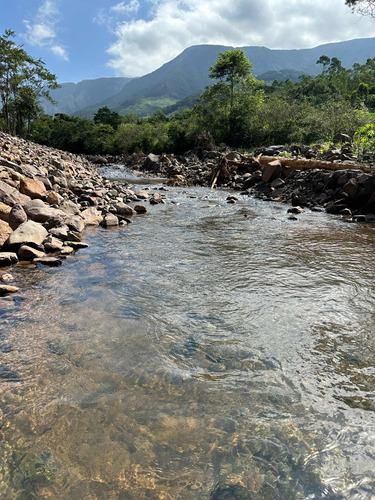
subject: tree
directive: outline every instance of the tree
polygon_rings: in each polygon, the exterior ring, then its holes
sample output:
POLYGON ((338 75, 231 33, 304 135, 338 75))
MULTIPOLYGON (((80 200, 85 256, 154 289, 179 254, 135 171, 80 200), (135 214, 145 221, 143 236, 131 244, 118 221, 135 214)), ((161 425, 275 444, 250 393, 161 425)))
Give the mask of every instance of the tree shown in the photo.
POLYGON ((112 126, 115 131, 123 121, 123 120, 120 114, 114 111, 112 111, 106 106, 101 108, 100 108, 94 116, 94 121, 96 124, 100 124, 99 123, 108 125, 112 126))
POLYGON ((44 97, 53 102, 49 94, 49 90, 59 87, 56 80, 56 76, 49 72, 45 67, 45 63, 40 59, 37 60, 31 57, 22 47, 18 45, 11 39, 15 37, 14 31, 10 30, 5 30, 4 34, 0 38, 0 97, 2 105, 2 111, 5 121, 5 127, 8 132, 18 133, 22 133, 26 123, 28 132, 30 128, 30 120, 33 119, 39 110, 38 103, 39 98, 44 97))
POLYGON ((346 5, 347 5, 353 9, 353 11, 356 11, 362 15, 369 15, 373 17, 375 17, 375 0, 345 0, 346 5))
POLYGON ((323 68, 322 70, 322 74, 324 74, 326 72, 326 68, 330 65, 331 61, 331 60, 328 56, 324 55, 323 55, 317 60, 316 64, 321 64, 323 68))
POLYGON ((200 115, 202 124, 213 134, 216 139, 223 140, 234 144, 238 143, 239 136, 244 132, 245 122, 263 98, 262 84, 251 74, 252 66, 241 49, 232 49, 219 54, 215 65, 209 68, 209 75, 212 80, 219 80, 211 86, 207 88, 201 96, 195 111, 200 115))

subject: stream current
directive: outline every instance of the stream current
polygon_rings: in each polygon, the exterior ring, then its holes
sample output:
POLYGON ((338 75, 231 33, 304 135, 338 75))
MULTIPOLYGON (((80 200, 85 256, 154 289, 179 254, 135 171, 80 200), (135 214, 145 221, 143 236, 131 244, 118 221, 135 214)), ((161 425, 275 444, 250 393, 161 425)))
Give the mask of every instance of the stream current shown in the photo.
MULTIPOLYGON (((15 296, 0 299, 0 499, 124 499, 375 499, 375 226, 348 223, 323 213, 308 211, 289 221, 286 205, 241 197, 237 204, 226 203, 227 191, 198 188, 169 188, 166 204, 151 207, 146 215, 137 217, 125 228, 106 230, 101 228, 85 230, 85 239, 91 246, 65 261, 60 268, 17 266, 11 270, 22 290, 15 296)), ((150 194, 162 184, 149 183, 150 194)), ((144 187, 148 181, 131 179, 144 187)))

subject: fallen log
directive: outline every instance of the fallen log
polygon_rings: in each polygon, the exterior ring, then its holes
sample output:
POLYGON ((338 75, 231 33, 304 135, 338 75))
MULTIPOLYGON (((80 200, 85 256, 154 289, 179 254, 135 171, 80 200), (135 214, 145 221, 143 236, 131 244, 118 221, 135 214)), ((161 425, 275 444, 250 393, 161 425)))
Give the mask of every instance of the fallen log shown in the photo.
POLYGON ((273 161, 278 160, 282 165, 296 170, 297 169, 306 170, 311 169, 334 170, 345 170, 349 169, 354 170, 362 170, 363 172, 370 173, 375 171, 374 167, 356 163, 345 163, 347 162, 340 163, 314 159, 294 158, 289 158, 277 156, 258 156, 253 160, 257 160, 260 164, 263 167, 273 161))

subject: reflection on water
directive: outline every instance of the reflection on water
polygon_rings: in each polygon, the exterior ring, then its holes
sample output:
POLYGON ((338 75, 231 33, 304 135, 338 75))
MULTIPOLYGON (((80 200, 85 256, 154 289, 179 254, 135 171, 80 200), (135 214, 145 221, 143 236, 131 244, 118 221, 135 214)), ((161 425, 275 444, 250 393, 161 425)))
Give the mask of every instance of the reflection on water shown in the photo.
POLYGON ((23 293, 0 301, 0 497, 7 499, 49 498, 68 499, 363 499, 375 496, 374 395, 375 384, 374 287, 373 279, 375 234, 371 226, 350 225, 318 213, 304 213, 297 222, 287 220, 285 205, 268 204, 245 198, 236 205, 225 204, 226 193, 194 189, 171 189, 167 197, 176 203, 157 206, 130 226, 114 232, 96 228, 85 233, 91 247, 66 260, 62 268, 16 267, 14 273, 23 293))

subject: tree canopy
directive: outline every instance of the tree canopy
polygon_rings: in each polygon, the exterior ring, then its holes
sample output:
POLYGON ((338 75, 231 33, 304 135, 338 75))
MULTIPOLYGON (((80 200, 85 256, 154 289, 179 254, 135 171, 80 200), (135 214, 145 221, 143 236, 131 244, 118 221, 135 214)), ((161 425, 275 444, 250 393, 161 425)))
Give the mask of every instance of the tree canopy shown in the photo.
POLYGON ((363 15, 369 15, 373 17, 375 17, 375 0, 345 0, 346 5, 353 8, 353 10, 354 10, 363 15))
POLYGON ((55 75, 51 73, 46 69, 45 64, 41 59, 35 59, 28 54, 21 46, 16 44, 12 39, 16 36, 13 30, 5 30, 4 34, 0 36, 0 96, 2 107, 2 112, 5 123, 5 127, 8 132, 22 134, 26 126, 29 131, 31 120, 35 118, 40 110, 38 102, 41 97, 51 100, 49 93, 49 89, 54 89, 58 87, 55 75))

